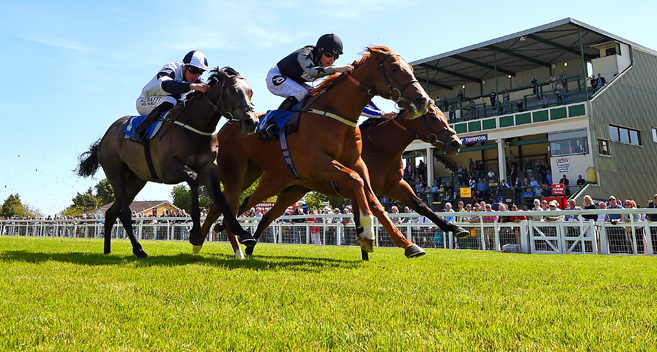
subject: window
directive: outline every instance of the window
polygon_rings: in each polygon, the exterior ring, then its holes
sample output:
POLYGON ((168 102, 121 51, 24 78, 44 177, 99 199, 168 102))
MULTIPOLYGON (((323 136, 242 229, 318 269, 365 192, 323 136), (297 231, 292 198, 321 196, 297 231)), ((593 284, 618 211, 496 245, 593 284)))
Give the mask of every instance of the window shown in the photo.
POLYGON ((657 142, 657 130, 656 128, 652 128, 652 134, 653 142, 657 142))
MULTIPOLYGON (((611 125, 609 125, 610 140, 630 144, 637 145, 641 145, 641 140, 639 131, 627 128, 611 125)), ((655 140, 655 131, 653 128, 653 140, 655 140)))
POLYGON ((608 141, 599 139, 598 142, 598 151, 600 155, 604 155, 608 156, 610 155, 608 141))
POLYGON ((560 156, 578 154, 588 154, 588 146, 587 133, 586 129, 582 129, 578 130, 574 130, 551 133, 549 134, 548 138, 550 142, 550 149, 552 156, 560 156))

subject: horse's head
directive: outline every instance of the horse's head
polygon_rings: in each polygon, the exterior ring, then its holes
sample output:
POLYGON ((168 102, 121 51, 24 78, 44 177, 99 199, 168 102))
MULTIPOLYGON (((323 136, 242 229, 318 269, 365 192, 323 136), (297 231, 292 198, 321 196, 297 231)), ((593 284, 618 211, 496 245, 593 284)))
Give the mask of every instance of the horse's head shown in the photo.
POLYGON ((441 149, 446 155, 457 155, 462 145, 462 142, 453 129, 449 125, 445 116, 435 105, 431 104, 428 108, 428 112, 418 118, 414 118, 411 113, 407 111, 399 115, 394 119, 400 124, 416 135, 416 138, 428 143, 435 147, 441 149))
POLYGON ((247 135, 254 133, 258 124, 258 118, 251 100, 253 92, 245 78, 239 75, 239 73, 230 67, 221 69, 217 68, 213 70, 210 79, 210 83, 214 89, 220 89, 218 101, 219 109, 221 115, 227 118, 229 123, 235 123, 239 122, 241 132, 247 135))
POLYGON ((418 116, 426 113, 427 111, 430 99, 414 75, 412 67, 400 56, 391 51, 389 48, 381 46, 370 46, 366 49, 369 53, 360 61, 364 64, 378 64, 378 70, 373 77, 371 88, 374 92, 373 93, 394 101, 399 106, 407 110, 414 116, 418 116))

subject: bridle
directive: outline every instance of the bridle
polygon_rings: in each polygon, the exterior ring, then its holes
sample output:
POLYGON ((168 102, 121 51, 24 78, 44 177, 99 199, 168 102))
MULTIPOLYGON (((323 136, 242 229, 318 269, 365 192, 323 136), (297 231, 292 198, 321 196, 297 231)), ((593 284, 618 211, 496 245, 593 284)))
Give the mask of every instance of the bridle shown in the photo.
POLYGON ((376 95, 394 101, 397 107, 400 108, 400 103, 406 103, 406 104, 413 114, 417 113, 416 107, 411 103, 409 99, 403 97, 402 94, 408 86, 420 82, 416 79, 411 80, 404 85, 401 84, 394 76, 390 75, 390 77, 398 86, 402 86, 402 89, 393 88, 388 77, 389 70, 383 65, 387 59, 393 56, 399 57, 399 54, 391 53, 382 58, 378 59, 379 68, 378 72, 382 72, 389 91, 388 93, 383 93, 369 87, 358 81, 349 73, 347 73, 347 78, 354 83, 366 90, 369 95, 376 95), (398 99, 393 99, 393 95, 396 90, 398 95, 398 99))
MULTIPOLYGON (((254 104, 250 102, 243 104, 229 111, 225 108, 228 105, 225 101, 223 93, 225 90, 225 84, 227 80, 223 80, 220 93, 217 104, 222 107, 220 108, 215 104, 212 101, 205 93, 202 93, 215 112, 217 114, 228 119, 227 123, 231 124, 239 122, 241 127, 242 119, 237 119, 234 114, 237 110, 244 109, 243 116, 251 112, 255 112, 254 104)), ((246 79, 241 76, 237 75, 238 76, 232 76, 229 78, 246 79)))

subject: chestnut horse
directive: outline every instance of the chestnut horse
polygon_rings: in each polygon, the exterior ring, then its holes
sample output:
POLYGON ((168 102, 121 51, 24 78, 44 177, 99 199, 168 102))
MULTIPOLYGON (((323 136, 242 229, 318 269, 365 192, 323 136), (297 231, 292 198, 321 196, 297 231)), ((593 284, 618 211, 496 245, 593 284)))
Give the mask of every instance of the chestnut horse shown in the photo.
MULTIPOLYGON (((407 111, 398 115, 394 120, 384 120, 374 124, 368 124, 360 127, 363 138, 362 158, 367 166, 372 189, 376 195, 388 197, 399 201, 432 221, 445 232, 451 232, 458 236, 469 235, 469 232, 457 225, 446 221, 437 215, 423 202, 415 194, 410 186, 403 178, 403 171, 402 154, 407 146, 414 140, 418 139, 428 143, 442 150, 446 155, 454 155, 458 153, 462 144, 455 131, 451 129, 444 114, 435 106, 431 105, 428 112, 419 118, 413 118, 407 111)), ((316 191, 331 196, 341 198, 351 198, 350 189, 337 183, 337 190, 328 182, 324 181, 289 187, 279 194, 275 205, 261 218, 254 236, 256 241, 273 220, 284 214, 287 207, 300 199, 309 191, 316 191)), ((253 247, 247 247, 246 254, 251 256, 253 247)), ((353 214, 358 215, 356 208, 353 214)))
MULTIPOLYGON (((231 68, 213 70, 209 81, 210 89, 205 93, 198 93, 185 104, 181 104, 172 109, 164 120, 170 127, 151 140, 146 146, 130 141, 122 132, 130 116, 120 118, 112 124, 101 140, 94 143, 87 152, 82 154, 76 172, 81 177, 93 176, 101 165, 114 191, 116 201, 106 212, 104 224, 104 254, 110 253, 111 230, 118 217, 121 221, 130 239, 134 254, 141 258, 147 257, 133 232, 129 205, 148 181, 169 184, 188 183, 192 193, 192 205, 191 214, 193 225, 189 240, 194 245, 202 243, 198 199, 198 185, 202 183, 214 201, 226 215, 232 213, 220 188, 219 170, 215 162, 217 152, 212 135, 222 116, 227 117, 235 128, 235 134, 253 134, 259 121, 251 102, 252 91, 245 79, 231 68), (152 172, 148 166, 144 148, 151 148, 152 172)), ((245 231, 233 216, 228 216, 228 226, 239 235, 242 242, 255 242, 250 233, 245 231)))
MULTIPOLYGON (((364 138, 363 142, 362 157, 368 169, 371 186, 375 194, 388 197, 399 201, 432 221, 445 232, 451 232, 458 237, 470 234, 458 225, 446 221, 437 215, 415 195, 408 183, 403 178, 403 170, 402 155, 406 147, 414 140, 421 140, 441 149, 446 155, 454 155, 458 153, 462 144, 455 131, 451 129, 444 114, 435 106, 431 105, 428 112, 419 118, 413 118, 407 111, 400 114, 393 120, 380 120, 371 125, 367 123, 360 126, 364 138)), ((350 198, 349 188, 337 183, 337 190, 329 182, 323 181, 289 187, 279 194, 275 205, 262 217, 255 232, 254 237, 256 241, 272 221, 284 214, 287 207, 303 197, 309 191, 316 191, 331 196, 341 198, 350 198)), ((254 247, 246 247, 246 254, 251 255, 254 247)), ((214 229, 218 232, 224 229, 219 224, 214 229)), ((354 214, 358 216, 358 211, 354 209, 354 214)))
MULTIPOLYGON (((362 248, 367 251, 373 251, 374 241, 373 213, 390 233, 398 234, 395 244, 405 249, 408 257, 420 256, 425 253, 420 247, 405 239, 390 220, 371 189, 366 165, 361 158, 361 134, 356 124, 363 109, 374 94, 393 100, 416 116, 426 113, 430 100, 414 76, 412 68, 405 60, 386 47, 370 46, 359 62, 354 63, 354 73, 331 76, 313 91, 315 98, 309 106, 303 108, 297 132, 288 136, 287 145, 299 178, 294 178, 285 163, 278 142, 259 140, 258 136, 235 136, 233 126, 224 126, 217 135, 217 144, 232 148, 221 148, 217 158, 226 197, 233 212, 238 211, 240 194, 262 175, 259 185, 247 201, 246 207, 251 207, 270 196, 279 193, 288 187, 326 180, 337 182, 349 189, 353 204, 358 206, 360 213, 360 229, 359 240, 362 248)), ((218 209, 213 205, 204 224, 205 235, 214 221, 219 216, 218 209)), ((244 257, 231 231, 227 228, 229 237, 238 257, 244 257)))

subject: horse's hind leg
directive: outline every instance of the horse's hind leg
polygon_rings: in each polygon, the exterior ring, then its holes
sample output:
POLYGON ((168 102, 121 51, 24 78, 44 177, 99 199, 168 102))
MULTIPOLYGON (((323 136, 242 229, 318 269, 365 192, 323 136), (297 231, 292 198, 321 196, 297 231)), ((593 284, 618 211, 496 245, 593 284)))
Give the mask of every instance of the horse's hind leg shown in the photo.
POLYGON ((105 229, 104 234, 104 254, 111 254, 111 232, 114 224, 119 215, 119 207, 115 203, 105 212, 104 229, 105 229))
MULTIPOLYGON (((108 180, 114 190, 116 200, 113 206, 117 207, 118 216, 122 223, 131 242, 133 249, 133 253, 140 258, 146 258, 147 256, 142 247, 136 238, 133 231, 131 213, 129 206, 134 198, 147 182, 137 177, 135 174, 128 170, 127 175, 122 173, 113 174, 115 173, 106 174, 108 180)), ((106 168, 109 170, 117 170, 112 168, 106 168)), ((107 237, 105 237, 106 245, 108 240, 107 237)), ((123 166, 124 170, 128 168, 123 166)), ((106 228, 111 225, 106 225, 106 228)), ((106 236, 108 235, 106 230, 106 236)))

